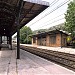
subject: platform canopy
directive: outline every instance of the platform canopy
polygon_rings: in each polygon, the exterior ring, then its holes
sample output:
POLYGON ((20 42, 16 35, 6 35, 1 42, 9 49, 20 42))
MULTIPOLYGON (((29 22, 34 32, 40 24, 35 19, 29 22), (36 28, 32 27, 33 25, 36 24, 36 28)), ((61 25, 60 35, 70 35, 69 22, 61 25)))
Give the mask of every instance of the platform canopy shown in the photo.
MULTIPOLYGON (((11 35, 12 36, 17 30, 17 20, 16 22, 17 15, 19 12, 18 13, 19 1, 21 0, 0 0, 0 35, 3 36, 7 36, 11 35)), ((23 7, 21 8, 21 12, 19 18, 19 24, 20 28, 24 26, 25 25, 39 14, 49 6, 49 4, 50 3, 39 0, 24 0, 23 3, 23 7)))

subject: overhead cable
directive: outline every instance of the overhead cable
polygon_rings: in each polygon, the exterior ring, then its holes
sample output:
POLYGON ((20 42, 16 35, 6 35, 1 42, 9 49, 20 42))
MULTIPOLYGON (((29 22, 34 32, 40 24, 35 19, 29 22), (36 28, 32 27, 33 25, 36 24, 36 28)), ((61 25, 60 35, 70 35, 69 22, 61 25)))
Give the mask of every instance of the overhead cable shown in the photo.
POLYGON ((46 14, 35 22, 30 25, 31 26, 36 23, 42 19, 46 17, 53 12, 56 11, 56 10, 64 5, 70 1, 68 0, 69 1, 65 1, 59 5, 51 11, 50 12, 46 14))

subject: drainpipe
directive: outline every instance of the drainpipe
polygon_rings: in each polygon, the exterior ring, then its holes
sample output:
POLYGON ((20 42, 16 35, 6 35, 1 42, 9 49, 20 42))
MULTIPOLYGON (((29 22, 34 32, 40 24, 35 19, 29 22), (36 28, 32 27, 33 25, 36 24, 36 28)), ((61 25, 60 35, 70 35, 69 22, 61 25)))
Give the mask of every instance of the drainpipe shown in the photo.
POLYGON ((60 32, 61 36, 61 49, 62 47, 62 32, 60 32))

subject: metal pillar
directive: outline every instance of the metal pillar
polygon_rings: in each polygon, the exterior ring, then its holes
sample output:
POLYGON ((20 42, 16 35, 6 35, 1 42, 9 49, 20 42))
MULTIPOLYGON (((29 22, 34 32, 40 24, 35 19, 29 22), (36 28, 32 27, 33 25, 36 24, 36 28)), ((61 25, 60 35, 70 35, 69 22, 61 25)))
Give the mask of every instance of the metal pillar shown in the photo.
POLYGON ((20 29, 18 27, 17 32, 17 59, 20 59, 20 29))
POLYGON ((2 35, 1 37, 1 45, 2 43, 2 35))
POLYGON ((11 51, 12 49, 12 35, 11 37, 11 51))
POLYGON ((19 0, 19 2, 17 6, 18 6, 17 15, 17 19, 16 17, 17 21, 17 59, 20 59, 20 30, 19 23, 20 25, 19 19, 21 11, 21 9, 23 5, 23 0, 19 0))
POLYGON ((7 35, 7 44, 9 44, 9 37, 7 35))
POLYGON ((9 43, 11 51, 12 49, 12 36, 9 37, 9 43))
POLYGON ((0 36, 0 50, 1 50, 2 38, 2 36, 0 36))

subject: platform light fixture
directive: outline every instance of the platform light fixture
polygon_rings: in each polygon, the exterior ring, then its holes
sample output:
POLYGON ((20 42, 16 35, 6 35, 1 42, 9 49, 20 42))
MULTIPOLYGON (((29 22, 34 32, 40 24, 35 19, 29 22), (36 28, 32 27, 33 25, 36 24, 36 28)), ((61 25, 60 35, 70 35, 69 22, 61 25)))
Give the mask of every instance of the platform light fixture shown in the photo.
POLYGON ((4 29, 5 31, 5 28, 4 29))

